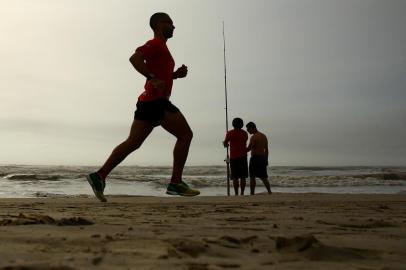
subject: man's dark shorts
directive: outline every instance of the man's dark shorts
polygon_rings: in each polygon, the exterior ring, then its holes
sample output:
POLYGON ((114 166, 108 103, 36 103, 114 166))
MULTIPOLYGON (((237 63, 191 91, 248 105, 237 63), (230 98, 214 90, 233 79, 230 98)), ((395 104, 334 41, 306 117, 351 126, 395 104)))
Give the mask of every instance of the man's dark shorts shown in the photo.
POLYGON ((258 155, 255 155, 251 156, 249 164, 249 170, 250 178, 256 178, 254 177, 262 178, 266 178, 268 177, 267 170, 267 164, 268 166, 267 157, 265 156, 258 155))
POLYGON ((247 158, 246 156, 244 157, 234 158, 230 159, 231 174, 231 178, 233 179, 246 178, 248 177, 248 165, 247 158))
POLYGON ((168 100, 166 99, 158 99, 156 100, 143 102, 139 101, 136 103, 137 108, 134 114, 134 118, 140 120, 145 121, 151 123, 154 127, 160 125, 164 117, 166 111, 174 113, 179 112, 179 109, 168 100))

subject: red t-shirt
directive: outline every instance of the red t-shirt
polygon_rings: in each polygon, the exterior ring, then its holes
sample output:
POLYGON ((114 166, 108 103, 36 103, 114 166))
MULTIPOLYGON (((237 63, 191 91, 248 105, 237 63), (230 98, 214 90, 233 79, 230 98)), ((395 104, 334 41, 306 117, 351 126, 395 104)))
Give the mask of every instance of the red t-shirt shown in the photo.
POLYGON ((139 96, 138 100, 143 101, 148 101, 155 100, 160 98, 164 98, 169 99, 171 93, 173 82, 173 75, 175 63, 166 45, 166 43, 158 39, 154 38, 155 39, 150 40, 143 45, 137 48, 136 51, 140 52, 144 56, 146 65, 149 71, 154 74, 156 78, 161 80, 165 82, 165 89, 164 91, 154 88, 150 81, 146 81, 143 93, 139 96))
POLYGON ((230 144, 230 158, 236 158, 243 157, 247 155, 246 147, 246 143, 248 139, 248 135, 247 132, 241 129, 235 129, 231 130, 226 133, 225 142, 230 144))

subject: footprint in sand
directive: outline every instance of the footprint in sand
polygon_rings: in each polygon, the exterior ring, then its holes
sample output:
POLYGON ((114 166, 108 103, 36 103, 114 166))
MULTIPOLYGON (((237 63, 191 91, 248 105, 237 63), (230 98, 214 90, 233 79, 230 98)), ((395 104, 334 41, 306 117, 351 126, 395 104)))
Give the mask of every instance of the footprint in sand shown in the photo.
POLYGON ((67 266, 53 266, 35 265, 18 265, 16 266, 8 266, 1 268, 0 269, 1 270, 76 270, 76 268, 74 268, 67 266))
POLYGON ((254 235, 243 238, 238 238, 230 236, 225 235, 218 238, 207 238, 203 239, 206 243, 215 244, 223 247, 232 248, 240 248, 242 245, 247 244, 254 242, 254 240, 258 239, 258 236, 254 235))
POLYGON ((206 263, 192 263, 188 264, 188 270, 208 270, 209 268, 208 269, 208 264, 206 263))
POLYGON ((362 249, 329 246, 325 245, 318 240, 312 235, 306 236, 300 236, 291 238, 281 237, 277 237, 274 239, 276 244, 276 249, 280 252, 297 253, 301 254, 310 260, 317 261, 342 261, 349 260, 372 259, 378 259, 378 252, 370 250, 362 249))
POLYGON ((93 222, 81 217, 62 218, 58 220, 46 215, 25 215, 21 213, 17 216, 11 216, 8 218, 0 220, 0 226, 7 226, 28 225, 43 224, 63 226, 71 226, 86 225, 90 225, 94 224, 93 222))
POLYGON ((176 249, 176 250, 186 254, 192 257, 197 257, 201 254, 206 252, 208 249, 208 245, 202 242, 196 241, 190 239, 174 238, 176 239, 171 239, 167 241, 176 249))
POLYGON ((383 220, 377 220, 371 219, 363 221, 364 220, 357 220, 353 219, 351 223, 345 223, 332 221, 332 222, 320 220, 315 221, 318 222, 316 223, 327 225, 332 225, 344 228, 361 229, 371 229, 378 228, 393 227, 397 227, 397 225, 387 222, 383 220))

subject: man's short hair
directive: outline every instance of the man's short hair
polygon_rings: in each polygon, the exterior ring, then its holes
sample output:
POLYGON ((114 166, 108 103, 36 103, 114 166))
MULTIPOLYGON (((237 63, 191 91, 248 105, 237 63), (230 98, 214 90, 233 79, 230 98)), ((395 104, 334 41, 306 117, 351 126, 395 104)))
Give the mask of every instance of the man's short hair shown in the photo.
POLYGON ((236 119, 235 117, 232 121, 232 126, 236 129, 240 129, 242 128, 244 124, 243 125, 243 121, 242 119, 237 117, 236 119))
POLYGON ((150 27, 151 27, 154 32, 158 24, 162 17, 167 16, 169 16, 165 13, 161 12, 156 12, 158 13, 154 13, 150 18, 150 23, 149 21, 150 27))
POLYGON ((246 127, 248 128, 252 128, 256 129, 256 124, 252 122, 248 122, 250 123, 247 123, 246 127))

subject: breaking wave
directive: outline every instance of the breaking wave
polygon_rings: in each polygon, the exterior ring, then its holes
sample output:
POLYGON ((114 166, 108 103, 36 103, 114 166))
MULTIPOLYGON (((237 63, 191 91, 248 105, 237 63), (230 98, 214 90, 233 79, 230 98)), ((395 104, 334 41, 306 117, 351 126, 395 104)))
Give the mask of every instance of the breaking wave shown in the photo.
MULTIPOLYGON (((275 187, 346 187, 369 186, 406 186, 406 167, 286 167, 270 167, 268 172, 270 177, 271 185, 275 187)), ((57 185, 69 185, 74 186, 84 181, 85 175, 98 169, 94 167, 78 166, 67 167, 63 166, 19 166, 0 166, 0 186, 11 188, 19 183, 26 185, 49 185, 53 188, 57 185)), ((149 167, 127 166, 119 166, 109 175, 108 182, 122 185, 123 187, 131 185, 135 182, 142 183, 156 188, 165 186, 168 184, 171 174, 172 167, 149 167)), ((227 182, 226 170, 224 166, 191 166, 184 169, 184 178, 187 182, 196 187, 222 187, 226 186, 227 182)))

